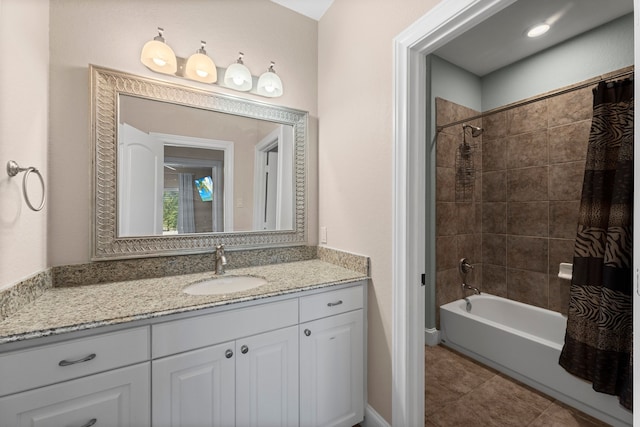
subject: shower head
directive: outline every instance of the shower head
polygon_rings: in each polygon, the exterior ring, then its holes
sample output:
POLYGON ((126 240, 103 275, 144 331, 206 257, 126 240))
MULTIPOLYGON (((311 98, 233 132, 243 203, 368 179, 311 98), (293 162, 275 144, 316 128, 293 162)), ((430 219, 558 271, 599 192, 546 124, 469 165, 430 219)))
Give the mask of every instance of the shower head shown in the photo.
POLYGON ((483 133, 484 129, 482 128, 467 124, 463 124, 463 132, 467 130, 465 129, 471 129, 471 134, 474 138, 479 136, 483 133))

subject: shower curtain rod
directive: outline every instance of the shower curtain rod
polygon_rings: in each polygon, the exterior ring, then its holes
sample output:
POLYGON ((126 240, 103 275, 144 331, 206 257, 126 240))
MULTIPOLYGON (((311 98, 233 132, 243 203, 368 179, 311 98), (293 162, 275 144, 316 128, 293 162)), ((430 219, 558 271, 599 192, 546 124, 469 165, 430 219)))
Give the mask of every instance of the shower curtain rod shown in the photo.
POLYGON ((515 108, 551 98, 595 85, 601 82, 618 79, 627 76, 633 76, 635 70, 631 69, 619 73, 593 79, 579 85, 538 97, 518 102, 483 113, 460 120, 444 125, 436 127, 436 133, 440 132, 446 128, 466 123, 470 121, 479 119, 515 108))

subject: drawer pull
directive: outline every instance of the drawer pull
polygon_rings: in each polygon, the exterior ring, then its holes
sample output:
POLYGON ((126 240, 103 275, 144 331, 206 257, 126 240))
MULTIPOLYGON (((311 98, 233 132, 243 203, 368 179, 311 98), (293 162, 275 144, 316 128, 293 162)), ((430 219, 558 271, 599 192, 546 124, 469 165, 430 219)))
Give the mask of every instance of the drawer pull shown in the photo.
POLYGON ((80 427, 90 427, 96 424, 97 420, 98 419, 94 418, 90 420, 87 423, 80 427))
MULTIPOLYGON (((59 366, 68 366, 89 361, 95 358, 97 354, 93 353, 81 359, 71 361, 65 360, 63 360, 59 362, 59 366)), ((95 424, 95 419, 92 420, 95 424)), ((87 424, 90 425, 94 425, 92 424, 87 424)))
POLYGON ((341 300, 336 301, 338 302, 331 302, 327 304, 328 307, 332 307, 337 306, 343 304, 343 301, 341 300))

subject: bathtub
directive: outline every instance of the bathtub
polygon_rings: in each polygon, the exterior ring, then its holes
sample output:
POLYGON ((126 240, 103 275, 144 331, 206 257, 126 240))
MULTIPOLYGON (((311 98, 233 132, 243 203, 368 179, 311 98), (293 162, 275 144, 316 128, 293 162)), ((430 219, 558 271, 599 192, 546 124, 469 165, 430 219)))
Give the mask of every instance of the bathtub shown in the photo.
POLYGON ((441 339, 443 344, 506 374, 542 392, 613 426, 632 426, 633 415, 619 404, 617 397, 595 392, 590 384, 566 372, 557 362, 563 345, 567 318, 559 313, 487 294, 471 296, 465 300, 458 300, 440 307, 441 339))

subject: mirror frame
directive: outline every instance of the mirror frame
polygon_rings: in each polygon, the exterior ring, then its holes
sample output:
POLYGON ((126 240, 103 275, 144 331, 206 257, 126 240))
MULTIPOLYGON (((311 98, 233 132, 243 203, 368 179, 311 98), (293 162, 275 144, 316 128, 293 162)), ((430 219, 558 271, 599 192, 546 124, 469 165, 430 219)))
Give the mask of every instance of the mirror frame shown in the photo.
POLYGON ((203 90, 90 65, 91 93, 91 121, 93 172, 92 260, 137 258, 210 252, 218 244, 223 244, 229 249, 242 249, 302 245, 307 244, 306 227, 306 180, 307 160, 306 153, 308 112, 203 90), (131 236, 117 237, 117 137, 119 109, 118 98, 120 94, 135 96, 154 100, 279 123, 292 126, 294 134, 294 230, 288 230, 205 233, 163 236, 131 236))

